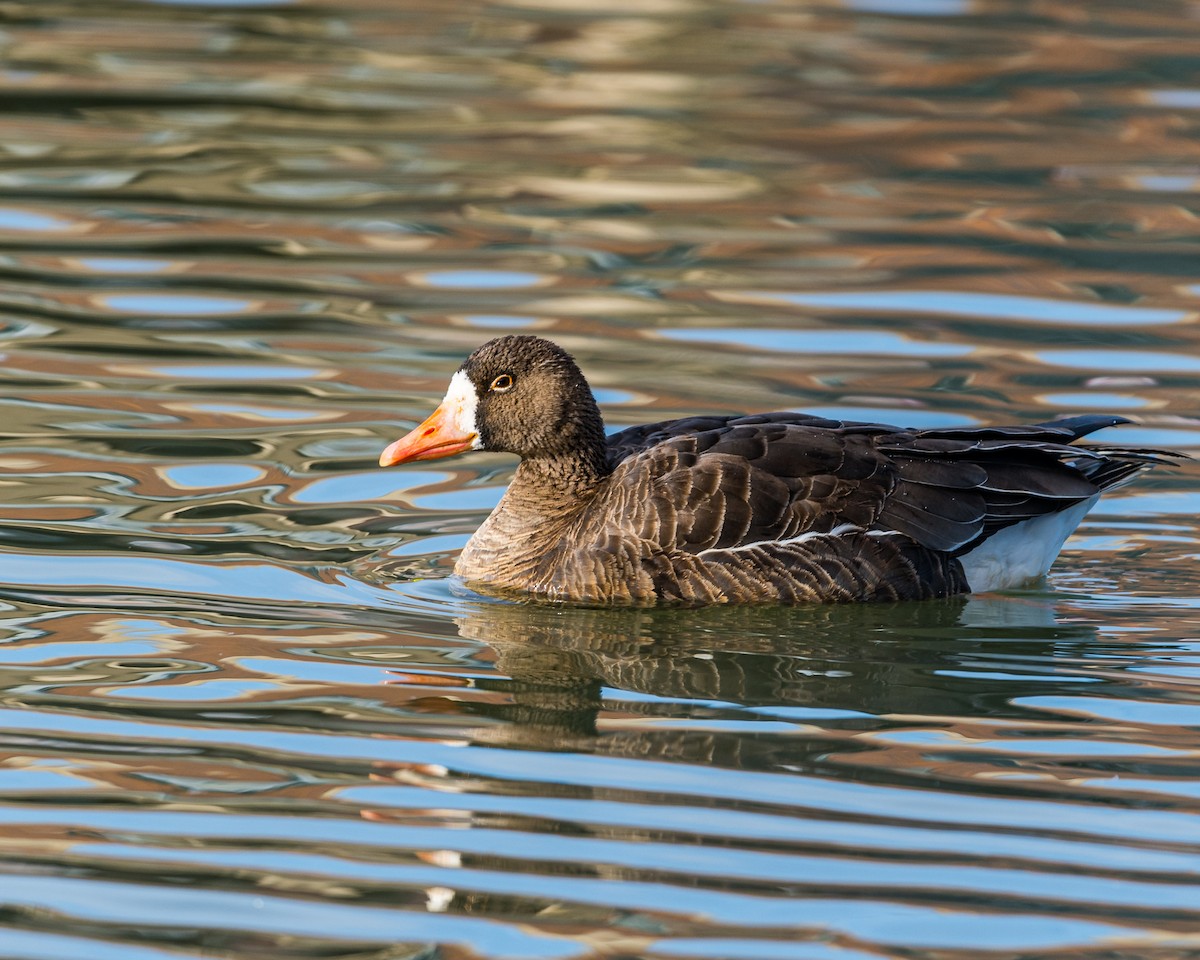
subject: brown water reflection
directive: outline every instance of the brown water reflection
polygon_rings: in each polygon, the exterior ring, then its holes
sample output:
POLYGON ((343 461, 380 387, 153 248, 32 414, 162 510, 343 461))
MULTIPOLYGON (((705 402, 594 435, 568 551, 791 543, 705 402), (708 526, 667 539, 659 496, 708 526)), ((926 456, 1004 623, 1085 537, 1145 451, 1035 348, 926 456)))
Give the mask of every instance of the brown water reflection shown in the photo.
POLYGON ((869 958, 1176 958, 1197 953, 1197 494, 1194 468, 1159 473, 1103 503, 1072 541, 1043 592, 918 606, 775 611, 583 611, 481 603, 445 580, 451 556, 498 497, 513 463, 484 454, 437 469, 377 470, 380 447, 426 412, 463 356, 495 332, 544 332, 577 353, 613 427, 688 412, 799 408, 830 415, 932 426, 1107 411, 1137 417, 1121 442, 1199 448, 1197 24, 1195 5, 939 0, 581 2, 103 4, 60 1, 0 5, 0 405, 0 627, 0 955, 17 958, 562 957, 862 960, 869 958))

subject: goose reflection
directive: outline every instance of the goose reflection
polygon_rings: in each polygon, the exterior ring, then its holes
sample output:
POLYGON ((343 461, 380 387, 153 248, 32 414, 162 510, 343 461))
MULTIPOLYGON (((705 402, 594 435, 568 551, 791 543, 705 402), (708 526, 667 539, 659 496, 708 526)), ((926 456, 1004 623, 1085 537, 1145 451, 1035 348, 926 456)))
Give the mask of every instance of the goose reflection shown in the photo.
POLYGON ((461 636, 487 645, 506 679, 479 679, 476 686, 505 691, 507 703, 475 703, 472 709, 511 723, 480 732, 485 739, 521 740, 551 747, 556 737, 592 736, 601 713, 645 716, 666 727, 670 719, 723 721, 726 733, 735 733, 740 719, 751 733, 754 721, 772 718, 803 722, 815 717, 870 720, 889 715, 972 716, 982 708, 992 715, 1022 715, 1010 699, 1029 690, 1024 684, 997 681, 998 660, 1017 668, 1034 660, 1038 693, 1050 693, 1060 686, 1047 662, 1064 648, 1096 640, 1091 625, 1058 623, 1054 597, 1033 595, 880 605, 816 605, 808 607, 720 607, 685 611, 588 609, 500 603, 472 603, 456 622, 461 636))

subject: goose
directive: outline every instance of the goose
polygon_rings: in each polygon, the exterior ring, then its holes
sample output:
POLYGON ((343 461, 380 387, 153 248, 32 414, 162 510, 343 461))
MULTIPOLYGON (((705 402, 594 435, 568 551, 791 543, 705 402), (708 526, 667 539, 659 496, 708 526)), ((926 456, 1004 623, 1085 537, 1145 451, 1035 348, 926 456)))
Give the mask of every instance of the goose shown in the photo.
POLYGON ((476 348, 451 378, 444 400, 424 422, 382 451, 380 466, 443 458, 477 449, 515 454, 521 461, 505 494, 459 555, 453 572, 474 590, 511 597, 592 605, 845 602, 918 600, 1020 587, 1045 575, 1065 541, 1100 495, 1152 467, 1183 455, 1160 451, 1073 444, 1096 430, 1130 421, 1118 416, 1085 415, 1025 426, 912 429, 787 412, 689 417, 636 426, 608 435, 593 394, 574 359, 558 345, 541 337, 510 334, 476 348))

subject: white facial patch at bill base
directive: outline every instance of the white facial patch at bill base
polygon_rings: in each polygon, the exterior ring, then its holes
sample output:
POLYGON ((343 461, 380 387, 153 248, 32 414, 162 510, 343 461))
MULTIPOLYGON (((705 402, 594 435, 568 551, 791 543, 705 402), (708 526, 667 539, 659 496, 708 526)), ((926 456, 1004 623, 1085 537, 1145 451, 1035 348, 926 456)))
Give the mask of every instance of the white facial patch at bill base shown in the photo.
POLYGON ((476 413, 478 398, 474 385, 465 372, 460 370, 453 375, 441 406, 448 412, 455 428, 465 435, 475 435, 470 448, 478 450, 484 449, 476 425, 476 413))

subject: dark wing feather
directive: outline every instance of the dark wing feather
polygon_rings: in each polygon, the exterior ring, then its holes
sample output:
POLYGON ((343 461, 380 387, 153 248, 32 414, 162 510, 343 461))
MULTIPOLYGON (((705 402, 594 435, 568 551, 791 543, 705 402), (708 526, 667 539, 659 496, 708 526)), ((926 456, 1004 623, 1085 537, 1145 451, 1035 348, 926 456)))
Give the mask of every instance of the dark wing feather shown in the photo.
POLYGON ((1068 444, 1100 429, 1132 422, 1126 418, 1110 415, 1084 415, 1031 425, 980 427, 929 428, 919 431, 923 438, 934 438, 978 440, 995 440, 1016 439, 1022 442, 1045 442, 1061 444, 1068 444))
MULTIPOLYGON (((634 536, 666 550, 694 554, 705 551, 788 539, 810 531, 825 531, 845 522, 869 529, 891 482, 884 459, 874 450, 870 435, 895 429, 876 425, 860 425, 868 429, 845 430, 839 421, 791 413, 722 418, 692 418, 632 428, 609 438, 610 457, 616 464, 608 496, 620 500, 624 522, 634 536), (668 541, 661 535, 668 530, 673 534, 668 541)), ((595 509, 608 512, 610 506, 600 501, 595 509)))
POLYGON ((840 422, 793 412, 739 417, 697 417, 630 428, 609 437, 609 458, 614 467, 609 496, 595 505, 601 512, 617 506, 627 532, 662 551, 687 553, 788 539, 849 524, 868 530, 899 533, 926 549, 960 555, 1005 526, 1064 509, 1177 454, 1110 447, 1076 447, 1071 442, 1096 430, 1126 421, 1118 417, 1080 417, 1022 427, 905 430, 880 424, 840 422))
POLYGON ((731 425, 801 424, 832 428, 842 426, 839 422, 815 416, 791 412, 752 415, 716 416, 700 416, 669 420, 633 426, 608 436, 608 457, 610 465, 614 466, 630 456, 673 438, 710 433, 709 445, 731 425))

